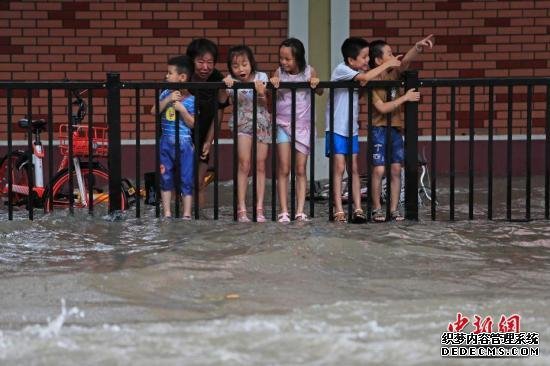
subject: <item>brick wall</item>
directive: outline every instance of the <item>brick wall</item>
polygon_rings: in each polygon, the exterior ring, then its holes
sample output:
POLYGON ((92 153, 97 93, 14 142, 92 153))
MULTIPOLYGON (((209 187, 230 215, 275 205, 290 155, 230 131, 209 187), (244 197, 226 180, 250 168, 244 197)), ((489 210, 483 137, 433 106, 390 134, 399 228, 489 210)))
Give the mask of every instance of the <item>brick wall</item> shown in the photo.
MULTIPOLYGON (((0 80, 104 80, 107 71, 119 71, 123 80, 162 80, 167 58, 185 52, 185 46, 194 38, 207 36, 219 44, 221 52, 218 68, 225 72, 225 53, 230 45, 245 43, 253 47, 262 70, 270 72, 277 66, 277 46, 287 35, 287 0, 224 1, 220 0, 166 1, 11 1, 1 0, 0 5, 0 80)), ((351 0, 351 34, 369 39, 384 38, 400 52, 404 52, 417 40, 429 33, 436 33, 436 48, 421 55, 412 67, 420 68, 420 77, 490 77, 513 76, 550 76, 550 13, 550 1, 519 1, 351 0)), ((487 89, 478 88, 475 106, 475 124, 478 133, 486 134, 488 104, 487 89)), ((123 137, 134 137, 134 92, 123 91, 123 137)), ((449 129, 449 88, 439 88, 438 93, 438 134, 447 134, 449 129)), ((457 125, 459 134, 467 132, 469 107, 468 88, 457 88, 457 125)), ((507 93, 506 88, 495 88, 496 133, 506 133, 507 93)), ((513 108, 515 132, 524 132, 526 88, 515 88, 513 108)), ((541 133, 544 120, 546 88, 534 88, 534 133, 541 133)), ((147 114, 154 96, 149 91, 142 94, 143 138, 153 137, 152 118, 147 114)), ((422 89, 424 97, 420 106, 422 134, 430 134, 431 117, 430 90, 422 89)), ((56 123, 66 122, 66 98, 63 93, 54 92, 54 114, 56 123)), ((46 92, 33 93, 33 114, 44 117, 47 113, 46 92)), ((14 119, 26 114, 25 100, 20 92, 14 100, 14 119)), ((104 120, 105 106, 103 98, 94 98, 95 121, 104 120)), ((5 121, 5 93, 0 96, 0 120, 5 121)), ((6 123, 0 123, 0 134, 6 131, 6 123)), ((18 133, 13 137, 22 138, 24 134, 18 133)))
MULTIPOLYGON (((420 70, 420 77, 430 78, 483 77, 517 77, 550 76, 550 1, 510 1, 402 0, 364 1, 350 0, 350 34, 365 37, 370 41, 383 38, 394 48, 394 53, 404 53, 418 40, 431 33, 436 34, 436 45, 433 51, 421 54, 411 67, 420 70)), ((488 88, 477 88, 475 103, 475 121, 476 133, 487 134, 488 116, 488 88)), ((437 92, 437 134, 449 134, 449 101, 450 88, 440 88, 437 92)), ((526 87, 514 88, 513 123, 516 133, 525 133, 526 117, 526 87)), ((507 133, 507 88, 495 88, 495 132, 500 134, 507 133)), ((469 126, 469 88, 457 88, 457 134, 466 134, 469 126)), ((546 102, 546 88, 538 87, 534 89, 533 133, 543 133, 546 102)), ((425 134, 431 134, 431 90, 422 88, 423 98, 420 107, 420 126, 425 134)))
MULTIPOLYGON (((219 45, 220 55, 217 67, 225 73, 226 52, 230 46, 244 43, 252 47, 261 70, 268 72, 274 70, 278 62, 278 45, 287 35, 287 0, 222 1, 218 0, 168 1, 137 1, 133 0, 91 1, 11 1, 1 0, 0 5, 0 80, 87 80, 104 81, 108 71, 120 72, 121 80, 159 81, 164 78, 168 58, 185 52, 187 44, 194 38, 207 37, 219 45)), ((134 135, 134 92, 122 90, 122 136, 131 139, 134 135)), ((144 139, 153 136, 154 126, 148 112, 155 96, 150 92, 143 92, 141 100, 146 105, 142 106, 144 139)), ((54 111, 56 123, 66 123, 66 98, 63 93, 54 92, 54 111)), ((33 113, 35 117, 47 115, 46 92, 33 93, 33 113)), ((14 118, 19 118, 26 114, 24 93, 16 92, 14 102, 14 118)), ((106 110, 104 98, 94 98, 94 121, 103 121, 106 110)), ((5 92, 0 92, 0 116, 5 122, 6 104, 5 92)), ((0 133, 6 132, 6 123, 0 123, 0 133)), ((17 133, 14 138, 22 138, 23 133, 17 133)))

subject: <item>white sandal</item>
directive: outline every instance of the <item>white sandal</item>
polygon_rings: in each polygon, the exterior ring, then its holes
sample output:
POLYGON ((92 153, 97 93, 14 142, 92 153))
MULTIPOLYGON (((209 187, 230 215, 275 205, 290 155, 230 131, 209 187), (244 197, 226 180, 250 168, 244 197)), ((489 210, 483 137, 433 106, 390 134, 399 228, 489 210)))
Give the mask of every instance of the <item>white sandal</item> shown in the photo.
POLYGON ((295 215, 295 220, 298 221, 306 222, 310 221, 310 220, 306 214, 302 212, 295 215))

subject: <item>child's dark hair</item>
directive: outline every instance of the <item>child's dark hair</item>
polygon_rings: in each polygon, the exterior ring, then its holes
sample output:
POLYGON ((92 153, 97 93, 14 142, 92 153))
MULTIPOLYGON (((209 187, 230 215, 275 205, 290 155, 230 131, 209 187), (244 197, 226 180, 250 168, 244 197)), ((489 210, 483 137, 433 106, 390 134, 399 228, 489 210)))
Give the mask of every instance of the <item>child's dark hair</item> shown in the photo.
POLYGON ((196 57, 201 56, 207 53, 212 54, 214 63, 218 62, 217 61, 218 53, 218 49, 215 43, 208 39, 204 38, 193 39, 186 49, 186 55, 190 58, 193 63, 196 57))
POLYGON ((349 37, 342 43, 341 49, 342 55, 346 64, 348 64, 348 58, 356 59, 360 53, 362 49, 369 47, 369 43, 365 39, 358 37, 349 37))
POLYGON ((376 58, 382 58, 383 56, 383 48, 388 44, 383 40, 376 40, 372 42, 371 41, 369 48, 369 67, 372 69, 376 67, 377 66, 376 62, 376 58))
POLYGON ((180 56, 178 56, 170 58, 167 63, 168 65, 175 66, 178 73, 179 74, 186 74, 188 78, 189 78, 192 73, 192 64, 191 60, 188 56, 184 55, 180 56))
POLYGON ((281 43, 279 49, 282 47, 290 47, 292 55, 295 59, 298 67, 299 72, 303 72, 306 68, 305 49, 303 43, 299 39, 295 38, 288 38, 281 43))
POLYGON ((247 57, 251 67, 251 73, 255 73, 257 70, 257 64, 252 51, 248 46, 244 45, 232 46, 228 51, 227 67, 232 76, 235 77, 232 70, 232 63, 234 58, 238 56, 245 56, 247 57))

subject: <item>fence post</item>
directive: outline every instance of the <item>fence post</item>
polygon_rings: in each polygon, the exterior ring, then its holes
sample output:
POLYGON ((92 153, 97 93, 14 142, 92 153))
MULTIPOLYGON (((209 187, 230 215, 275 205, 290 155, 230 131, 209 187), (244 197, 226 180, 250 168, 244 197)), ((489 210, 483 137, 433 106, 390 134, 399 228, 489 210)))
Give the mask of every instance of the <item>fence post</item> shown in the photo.
MULTIPOLYGON (((405 105, 405 218, 409 220, 418 220, 418 102, 406 102, 405 105)), ((418 74, 418 70, 409 70, 404 73, 405 81, 405 91, 414 88, 418 91, 419 86, 418 74)))
POLYGON ((121 194, 122 196, 121 185, 121 138, 120 115, 120 90, 121 86, 119 73, 107 73, 107 113, 108 135, 108 147, 109 151, 108 158, 109 182, 109 213, 113 213, 122 209, 121 194))

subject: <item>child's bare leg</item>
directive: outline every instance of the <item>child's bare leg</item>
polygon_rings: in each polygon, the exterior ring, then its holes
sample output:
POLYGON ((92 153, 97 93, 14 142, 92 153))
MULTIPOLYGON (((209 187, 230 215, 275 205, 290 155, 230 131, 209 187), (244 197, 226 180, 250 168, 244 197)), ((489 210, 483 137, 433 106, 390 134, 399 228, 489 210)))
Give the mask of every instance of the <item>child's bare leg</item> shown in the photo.
POLYGON ((278 173, 277 188, 280 208, 280 212, 288 212, 288 179, 290 168, 290 143, 282 143, 277 146, 278 156, 278 173))
POLYGON ((250 169, 251 152, 252 140, 249 136, 238 136, 238 157, 239 161, 238 172, 237 192, 238 210, 241 211, 246 210, 246 206, 245 201, 248 184, 248 177, 250 169))
POLYGON ((352 157, 352 191, 354 206, 355 209, 362 209, 361 206, 360 178, 358 169, 357 154, 353 154, 352 157))
POLYGON ((265 164, 267 157, 268 150, 268 146, 266 143, 258 142, 257 144, 256 169, 257 177, 256 186, 257 198, 256 209, 263 209, 263 204, 265 192, 265 179, 266 173, 265 168, 265 164))
POLYGON ((306 193, 307 180, 307 176, 306 172, 308 155, 302 153, 297 151, 296 154, 296 195, 297 205, 296 214, 300 214, 304 212, 305 197, 306 193))
POLYGON ((192 215, 191 212, 193 197, 192 195, 184 195, 182 199, 183 203, 183 217, 189 217, 189 219, 192 215))
POLYGON ((401 163, 392 163, 391 166, 391 193, 390 212, 397 210, 401 188, 401 163))
POLYGON ((333 179, 333 196, 335 212, 343 212, 342 201, 342 179, 344 171, 346 166, 345 155, 339 154, 334 154, 333 179))
POLYGON ((385 173, 385 166, 375 166, 372 171, 371 184, 371 197, 373 209, 381 209, 381 203, 380 199, 381 193, 381 180, 385 173))
POLYGON ((161 196, 163 207, 163 216, 166 217, 171 217, 171 191, 161 191, 161 196))

